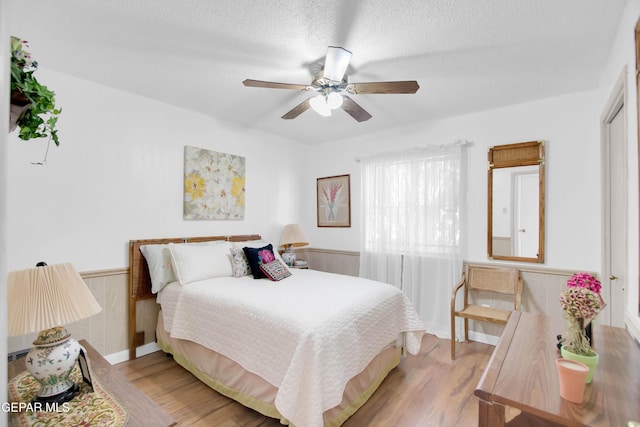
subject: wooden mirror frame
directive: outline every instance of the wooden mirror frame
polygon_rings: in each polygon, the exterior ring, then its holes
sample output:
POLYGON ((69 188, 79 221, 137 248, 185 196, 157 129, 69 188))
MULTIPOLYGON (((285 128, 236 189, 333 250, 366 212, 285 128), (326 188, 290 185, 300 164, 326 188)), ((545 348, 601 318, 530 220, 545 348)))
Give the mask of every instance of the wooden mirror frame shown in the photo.
POLYGON ((526 142, 489 147, 488 156, 488 244, 488 255, 489 259, 537 263, 544 263, 545 231, 545 179, 544 156, 544 141, 530 141, 526 142), (525 257, 498 255, 493 254, 493 169, 537 165, 539 169, 539 194, 538 203, 539 207, 538 216, 538 252, 536 257, 525 257))

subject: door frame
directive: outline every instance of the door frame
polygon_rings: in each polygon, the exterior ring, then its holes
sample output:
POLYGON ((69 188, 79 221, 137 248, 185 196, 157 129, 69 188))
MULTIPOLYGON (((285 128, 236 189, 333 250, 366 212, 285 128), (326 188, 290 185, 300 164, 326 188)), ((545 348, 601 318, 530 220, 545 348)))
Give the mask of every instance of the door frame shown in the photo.
MULTIPOLYGON (((623 301, 622 307, 613 307, 612 289, 610 277, 612 275, 610 259, 611 249, 611 240, 609 232, 612 217, 609 203, 605 202, 609 199, 610 175, 610 143, 608 126, 617 115, 621 109, 625 109, 623 117, 624 140, 628 142, 627 117, 628 107, 627 96, 627 83, 626 79, 627 69, 625 64, 620 74, 603 109, 600 122, 601 139, 602 185, 601 192, 602 202, 602 240, 603 244, 602 253, 602 275, 601 279, 604 289, 608 289, 609 293, 604 295, 605 300, 610 302, 605 308, 602 316, 607 324, 612 324, 612 314, 614 310, 625 313, 627 302, 623 301)), ((622 192, 623 204, 627 207, 621 214, 623 218, 623 224, 628 225, 628 164, 624 164, 624 178, 623 182, 624 188, 622 192)), ((628 272, 629 239, 626 235, 624 251, 626 255, 623 260, 624 272, 627 287, 632 285, 628 272)), ((628 149, 626 144, 622 144, 623 158, 627 159, 628 149)), ((628 294, 625 292, 625 299, 628 294)), ((625 321, 623 316, 623 326, 625 321)))

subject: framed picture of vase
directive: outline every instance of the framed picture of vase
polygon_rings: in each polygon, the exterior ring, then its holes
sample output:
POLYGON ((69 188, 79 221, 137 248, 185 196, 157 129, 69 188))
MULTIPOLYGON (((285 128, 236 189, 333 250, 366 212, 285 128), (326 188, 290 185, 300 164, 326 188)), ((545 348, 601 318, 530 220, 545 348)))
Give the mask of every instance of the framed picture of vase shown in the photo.
POLYGON ((318 227, 350 227, 350 175, 345 175, 317 178, 317 223, 318 227))

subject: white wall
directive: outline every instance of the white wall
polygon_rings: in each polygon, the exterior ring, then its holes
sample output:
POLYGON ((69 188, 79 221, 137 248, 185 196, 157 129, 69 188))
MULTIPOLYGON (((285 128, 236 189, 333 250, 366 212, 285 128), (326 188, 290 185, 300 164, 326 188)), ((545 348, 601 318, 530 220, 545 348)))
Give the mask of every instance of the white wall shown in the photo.
POLYGON ((56 91, 57 100, 63 111, 59 120, 60 147, 51 146, 46 167, 29 164, 43 159, 47 141, 27 142, 19 140, 16 133, 10 135, 8 146, 9 165, 8 170, 8 269, 32 268, 40 259, 49 263, 72 262, 80 272, 128 266, 128 240, 145 238, 258 233, 277 244, 282 226, 298 217, 297 196, 302 166, 298 160, 305 147, 291 141, 233 126, 199 114, 41 68, 37 71, 39 80, 56 91), (246 218, 241 221, 183 221, 182 216, 183 176, 183 151, 185 144, 246 157, 246 218))
POLYGON ((629 191, 628 204, 628 255, 627 266, 628 288, 625 321, 630 331, 640 340, 640 316, 638 312, 638 304, 640 288, 638 284, 640 277, 639 264, 639 218, 638 155, 637 87, 635 76, 635 38, 634 29, 640 15, 640 2, 632 0, 628 2, 609 56, 606 68, 602 74, 598 96, 598 107, 603 109, 621 73, 625 75, 627 85, 626 124, 627 131, 628 187, 629 191))
POLYGON ((352 227, 348 229, 325 229, 316 227, 314 194, 305 203, 304 226, 312 245, 316 247, 358 250, 360 235, 360 176, 359 165, 353 158, 371 153, 429 144, 440 144, 461 140, 471 141, 467 159, 468 186, 467 203, 467 251, 464 255, 467 261, 487 261, 487 151, 489 146, 543 139, 546 145, 546 233, 545 266, 580 270, 599 271, 601 263, 600 254, 600 172, 598 124, 599 112, 595 105, 596 91, 589 91, 432 122, 426 121, 418 126, 399 129, 385 134, 375 135, 313 147, 310 154, 315 160, 307 170, 305 185, 313 186, 316 178, 329 175, 350 173, 352 189, 352 227))

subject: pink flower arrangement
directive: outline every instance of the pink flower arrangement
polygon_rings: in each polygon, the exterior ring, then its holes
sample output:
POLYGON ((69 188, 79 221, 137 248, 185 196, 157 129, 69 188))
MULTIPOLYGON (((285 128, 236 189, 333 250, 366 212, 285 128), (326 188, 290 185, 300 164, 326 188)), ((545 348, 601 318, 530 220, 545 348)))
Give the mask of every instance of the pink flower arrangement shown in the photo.
POLYGON ((599 294, 602 287, 600 282, 594 277, 590 274, 586 273, 576 273, 568 279, 567 284, 568 287, 580 288, 584 288, 588 289, 597 294, 599 294))
POLYGON ((585 287, 568 287, 562 294, 559 301, 563 309, 568 316, 576 319, 589 320, 594 318, 602 309, 602 301, 599 294, 585 287))
POLYGON ((334 182, 332 182, 328 187, 324 187, 322 190, 323 195, 326 201, 331 204, 335 203, 337 198, 338 193, 342 188, 342 184, 334 182))
POLYGON ((331 222, 335 221, 336 215, 336 211, 337 207, 335 206, 340 194, 343 187, 343 183, 331 182, 329 185, 322 188, 322 195, 327 203, 327 220, 331 222))
POLYGON ((573 353, 587 355, 592 353, 590 340, 585 331, 585 327, 606 305, 600 294, 602 286, 600 282, 593 276, 587 273, 576 273, 569 278, 566 288, 559 298, 560 304, 565 313, 568 323, 568 328, 566 332, 562 337, 562 347, 573 353))

